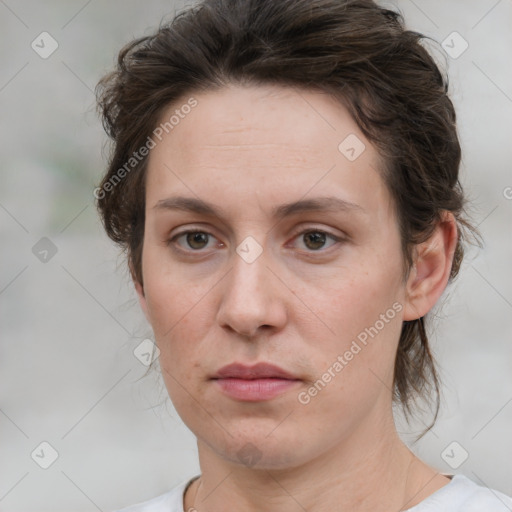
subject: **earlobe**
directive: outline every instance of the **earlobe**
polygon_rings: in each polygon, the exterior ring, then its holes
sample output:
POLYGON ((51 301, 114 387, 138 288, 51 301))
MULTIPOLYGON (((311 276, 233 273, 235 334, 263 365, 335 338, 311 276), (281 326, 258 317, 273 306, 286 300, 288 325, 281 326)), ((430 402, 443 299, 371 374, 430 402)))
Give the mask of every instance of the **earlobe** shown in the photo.
POLYGON ((410 321, 424 316, 431 310, 445 289, 449 278, 458 237, 456 221, 452 213, 444 212, 436 228, 428 240, 416 246, 414 257, 414 264, 407 281, 406 290, 406 297, 403 321, 410 321))

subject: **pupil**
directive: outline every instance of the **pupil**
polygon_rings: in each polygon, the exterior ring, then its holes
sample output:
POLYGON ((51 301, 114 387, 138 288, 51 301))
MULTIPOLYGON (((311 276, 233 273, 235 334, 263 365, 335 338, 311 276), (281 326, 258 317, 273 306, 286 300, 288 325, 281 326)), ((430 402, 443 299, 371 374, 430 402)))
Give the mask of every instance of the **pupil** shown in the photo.
POLYGON ((307 240, 308 240, 312 242, 313 247, 311 247, 307 242, 306 244, 308 247, 316 249, 320 248, 321 246, 325 244, 325 234, 316 232, 312 232, 305 235, 307 240))
POLYGON ((207 235, 204 233, 197 232, 195 233, 190 233, 187 237, 187 241, 191 247, 196 248, 202 248, 203 244, 207 244, 207 239, 206 241, 207 235), (195 244, 197 243, 198 245, 195 244))

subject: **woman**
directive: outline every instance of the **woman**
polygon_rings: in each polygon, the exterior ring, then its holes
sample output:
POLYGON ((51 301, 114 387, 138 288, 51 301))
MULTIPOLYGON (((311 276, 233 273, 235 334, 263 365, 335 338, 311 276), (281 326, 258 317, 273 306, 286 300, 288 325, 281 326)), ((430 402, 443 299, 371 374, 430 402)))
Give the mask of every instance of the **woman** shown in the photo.
POLYGON ((98 96, 104 124, 114 143, 108 170, 95 194, 107 234, 127 250, 129 266, 142 309, 155 334, 163 379, 176 410, 197 439, 201 473, 167 493, 124 511, 242 511, 349 510, 358 511, 511 510, 512 500, 503 494, 480 487, 462 475, 445 475, 420 460, 399 440, 391 409, 395 400, 410 414, 416 399, 431 397, 438 410, 438 382, 425 330, 425 317, 461 267, 464 234, 475 231, 464 217, 464 196, 457 177, 461 155, 447 83, 420 42, 422 35, 405 30, 400 15, 364 0, 205 0, 160 28, 155 35, 136 40, 121 51, 117 69, 99 82, 98 96))

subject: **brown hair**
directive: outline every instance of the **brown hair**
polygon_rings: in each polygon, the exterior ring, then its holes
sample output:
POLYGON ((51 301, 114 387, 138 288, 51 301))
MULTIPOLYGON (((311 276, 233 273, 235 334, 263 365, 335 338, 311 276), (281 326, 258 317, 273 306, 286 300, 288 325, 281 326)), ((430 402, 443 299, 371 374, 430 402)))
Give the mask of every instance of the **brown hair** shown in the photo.
MULTIPOLYGON (((422 43, 423 35, 406 29, 399 13, 378 6, 371 0, 206 0, 178 14, 170 23, 161 25, 155 34, 132 41, 120 51, 116 69, 101 79, 97 88, 98 103, 105 129, 114 142, 107 172, 95 193, 98 208, 108 236, 126 250, 133 278, 143 284, 141 264, 145 216, 145 179, 147 158, 140 158, 128 169, 125 164, 147 141, 168 106, 197 91, 214 90, 230 83, 272 84, 320 90, 331 94, 346 106, 363 133, 378 149, 384 160, 383 177, 393 197, 401 232, 405 275, 411 267, 413 246, 429 238, 444 211, 451 211, 457 220, 459 236, 450 277, 457 276, 463 256, 462 240, 466 231, 477 232, 464 217, 464 199, 458 176, 461 152, 456 129, 456 114, 447 93, 448 82, 422 43)), ((424 318, 403 323, 395 364, 394 399, 402 404, 406 417, 411 411, 411 401, 418 397, 430 397, 430 391, 435 390, 435 421, 439 408, 439 383, 428 341, 424 318)))

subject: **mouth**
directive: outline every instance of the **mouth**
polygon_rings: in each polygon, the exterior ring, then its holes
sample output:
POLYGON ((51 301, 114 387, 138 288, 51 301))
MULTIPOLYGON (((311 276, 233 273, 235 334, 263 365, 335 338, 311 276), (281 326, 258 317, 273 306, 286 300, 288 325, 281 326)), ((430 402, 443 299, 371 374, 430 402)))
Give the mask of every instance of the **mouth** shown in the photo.
POLYGON ((255 365, 249 366, 239 363, 233 363, 225 366, 218 370, 216 374, 212 377, 215 379, 231 378, 248 380, 263 379, 272 379, 301 380, 295 376, 281 368, 273 364, 260 362, 255 365))
POLYGON ((279 367, 268 363, 259 363, 253 366, 248 366, 238 363, 233 363, 222 368, 211 378, 222 392, 235 400, 251 402, 269 400, 281 394, 298 385, 302 380, 279 367))

